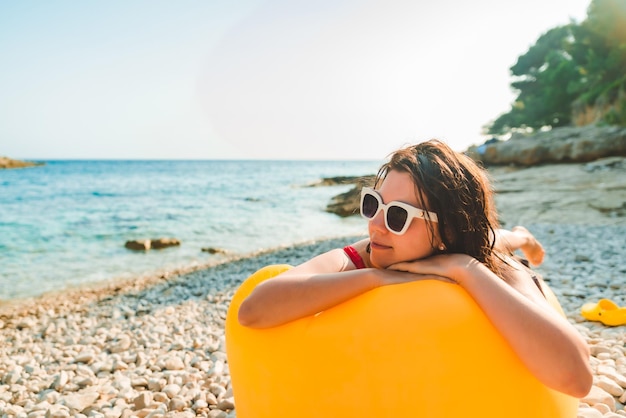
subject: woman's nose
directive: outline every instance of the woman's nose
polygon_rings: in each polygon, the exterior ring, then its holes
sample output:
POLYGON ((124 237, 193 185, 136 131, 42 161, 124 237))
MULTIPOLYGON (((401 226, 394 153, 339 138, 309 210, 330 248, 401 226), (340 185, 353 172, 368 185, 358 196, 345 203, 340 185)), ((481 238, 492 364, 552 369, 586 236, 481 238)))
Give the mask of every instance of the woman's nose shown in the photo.
POLYGON ((381 230, 387 231, 387 230, 384 218, 385 216, 384 210, 379 210, 377 214, 370 220, 370 225, 375 228, 381 230))

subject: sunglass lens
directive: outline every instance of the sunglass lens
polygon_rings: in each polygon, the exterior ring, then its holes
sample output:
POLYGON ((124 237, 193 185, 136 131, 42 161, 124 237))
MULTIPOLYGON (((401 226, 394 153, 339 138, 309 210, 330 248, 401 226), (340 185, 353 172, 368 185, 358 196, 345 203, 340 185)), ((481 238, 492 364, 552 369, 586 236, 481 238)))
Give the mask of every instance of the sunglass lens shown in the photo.
POLYGON ((408 213, 405 209, 398 206, 393 205, 387 208, 387 221, 388 227, 392 230, 396 232, 400 232, 404 227, 408 217, 408 213))
POLYGON ((368 193, 364 195, 362 206, 361 210, 363 215, 368 218, 373 218, 376 213, 378 209, 378 201, 375 196, 368 193))

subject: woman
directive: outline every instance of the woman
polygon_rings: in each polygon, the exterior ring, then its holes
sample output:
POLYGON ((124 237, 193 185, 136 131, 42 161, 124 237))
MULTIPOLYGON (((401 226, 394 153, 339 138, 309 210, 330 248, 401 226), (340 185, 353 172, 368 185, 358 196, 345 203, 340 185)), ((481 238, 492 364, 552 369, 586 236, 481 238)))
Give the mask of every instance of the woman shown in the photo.
POLYGON ((576 397, 586 396, 592 384, 588 348, 584 340, 571 324, 550 305, 543 294, 550 289, 527 268, 505 253, 510 249, 522 248, 535 263, 541 263, 543 249, 524 228, 515 228, 511 231, 498 230, 491 190, 485 173, 469 158, 453 151, 441 141, 433 140, 396 151, 380 169, 374 189, 363 188, 361 202, 361 214, 368 219, 369 238, 346 248, 331 250, 259 285, 242 304, 238 313, 239 321, 242 325, 259 328, 274 326, 322 311, 377 287, 419 280, 440 280, 460 285, 475 300, 531 372, 547 386, 576 397))

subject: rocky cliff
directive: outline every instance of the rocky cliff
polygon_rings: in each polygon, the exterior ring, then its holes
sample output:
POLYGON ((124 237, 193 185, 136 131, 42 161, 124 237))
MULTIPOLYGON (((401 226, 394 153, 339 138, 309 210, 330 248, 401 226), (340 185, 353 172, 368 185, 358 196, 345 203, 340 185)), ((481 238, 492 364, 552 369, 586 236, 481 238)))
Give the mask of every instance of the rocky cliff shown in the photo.
POLYGON ((626 127, 588 125, 584 127, 567 127, 526 135, 517 134, 507 141, 492 140, 478 146, 471 147, 466 151, 471 157, 487 166, 500 165, 532 166, 544 164, 559 163, 588 162, 596 160, 600 158, 616 156, 626 156, 626 127))

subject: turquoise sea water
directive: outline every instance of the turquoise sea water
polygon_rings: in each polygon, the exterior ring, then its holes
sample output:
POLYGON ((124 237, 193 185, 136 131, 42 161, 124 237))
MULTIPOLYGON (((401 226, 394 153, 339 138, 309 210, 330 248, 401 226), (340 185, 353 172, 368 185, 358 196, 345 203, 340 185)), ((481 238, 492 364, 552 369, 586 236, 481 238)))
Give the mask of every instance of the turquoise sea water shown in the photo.
POLYGON ((365 233, 367 224, 359 217, 340 218, 323 210, 334 195, 347 191, 352 186, 305 187, 324 177, 374 174, 380 162, 342 161, 48 161, 44 166, 14 170, 0 170, 0 300, 33 296, 74 285, 132 276, 210 262, 224 256, 201 252, 202 247, 215 247, 227 250, 231 254, 248 254, 253 252, 311 240, 365 233), (183 244, 179 247, 143 252, 133 252, 123 247, 126 240, 176 236, 183 244))

